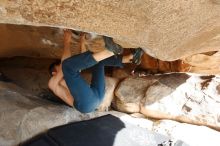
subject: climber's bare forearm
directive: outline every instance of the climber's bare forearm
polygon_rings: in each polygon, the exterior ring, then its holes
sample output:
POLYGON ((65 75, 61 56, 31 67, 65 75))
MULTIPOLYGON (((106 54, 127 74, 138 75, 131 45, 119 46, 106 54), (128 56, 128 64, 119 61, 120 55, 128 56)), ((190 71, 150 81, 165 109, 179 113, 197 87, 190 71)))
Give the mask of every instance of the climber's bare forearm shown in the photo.
POLYGON ((71 57, 71 51, 70 47, 72 32, 69 30, 64 30, 64 44, 63 53, 61 58, 61 62, 62 61, 70 57, 71 57))
POLYGON ((70 106, 73 106, 73 99, 71 95, 67 89, 59 83, 56 87, 55 90, 55 92, 54 93, 67 104, 70 106))
POLYGON ((61 62, 62 62, 66 59, 72 56, 71 55, 70 47, 67 47, 66 49, 65 47, 61 58, 61 62))

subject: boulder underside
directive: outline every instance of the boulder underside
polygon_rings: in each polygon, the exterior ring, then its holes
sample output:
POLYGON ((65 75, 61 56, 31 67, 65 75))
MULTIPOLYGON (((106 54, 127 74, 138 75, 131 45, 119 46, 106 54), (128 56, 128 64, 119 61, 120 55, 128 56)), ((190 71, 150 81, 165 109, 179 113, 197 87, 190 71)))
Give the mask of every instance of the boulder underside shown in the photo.
POLYGON ((219 50, 220 42, 220 6, 218 1, 214 0, 200 0, 196 1, 192 0, 187 1, 183 0, 175 0, 171 1, 167 0, 163 1, 141 0, 126 2, 125 1, 113 0, 109 1, 91 0, 85 2, 76 0, 64 1, 58 0, 52 1, 40 0, 42 1, 34 0, 18 0, 14 1, 6 0, 0 1, 0 23, 19 24, 41 26, 47 26, 67 28, 89 32, 93 32, 102 35, 110 36, 119 41, 138 47, 142 47, 145 51, 145 52, 154 57, 166 61, 171 61, 186 57, 195 54, 219 50))

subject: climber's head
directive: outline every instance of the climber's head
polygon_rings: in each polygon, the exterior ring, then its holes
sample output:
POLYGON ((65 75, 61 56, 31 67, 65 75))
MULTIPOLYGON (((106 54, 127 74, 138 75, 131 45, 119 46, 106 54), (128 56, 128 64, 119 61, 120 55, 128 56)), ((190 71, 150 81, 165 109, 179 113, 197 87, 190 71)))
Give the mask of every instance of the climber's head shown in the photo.
POLYGON ((56 61, 52 63, 49 67, 49 73, 52 77, 53 76, 57 73, 59 66, 61 63, 61 61, 60 60, 56 60, 56 61))

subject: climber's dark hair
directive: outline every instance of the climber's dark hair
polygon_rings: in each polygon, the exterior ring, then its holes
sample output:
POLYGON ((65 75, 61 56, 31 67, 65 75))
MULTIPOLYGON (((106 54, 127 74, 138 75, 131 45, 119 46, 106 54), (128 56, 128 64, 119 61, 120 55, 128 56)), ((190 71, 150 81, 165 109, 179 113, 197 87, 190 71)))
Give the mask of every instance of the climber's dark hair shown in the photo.
POLYGON ((55 60, 54 62, 50 64, 49 69, 49 73, 52 77, 52 71, 53 73, 54 69, 55 66, 60 64, 61 62, 61 60, 55 60))

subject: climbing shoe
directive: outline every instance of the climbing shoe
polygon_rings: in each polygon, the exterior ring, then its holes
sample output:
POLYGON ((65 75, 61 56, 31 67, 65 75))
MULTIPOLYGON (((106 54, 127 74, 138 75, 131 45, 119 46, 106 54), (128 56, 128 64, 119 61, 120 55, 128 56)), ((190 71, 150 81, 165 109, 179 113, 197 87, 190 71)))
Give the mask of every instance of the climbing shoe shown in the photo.
POLYGON ((131 49, 131 53, 133 54, 133 59, 132 57, 131 62, 137 65, 140 65, 141 61, 141 58, 144 53, 145 52, 141 49, 143 48, 138 48, 136 49, 131 49))
POLYGON ((105 44, 105 48, 114 53, 115 55, 119 55, 123 53, 123 48, 119 45, 114 42, 112 38, 104 36, 103 37, 105 44))

